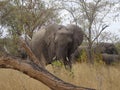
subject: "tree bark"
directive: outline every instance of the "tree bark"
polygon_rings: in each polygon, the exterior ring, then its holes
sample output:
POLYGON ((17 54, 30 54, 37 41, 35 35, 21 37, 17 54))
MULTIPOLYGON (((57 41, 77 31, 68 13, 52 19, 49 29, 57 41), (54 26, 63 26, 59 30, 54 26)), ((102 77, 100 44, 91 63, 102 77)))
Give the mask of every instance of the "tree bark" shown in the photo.
POLYGON ((80 87, 67 83, 53 75, 54 74, 49 73, 48 71, 41 67, 31 61, 28 62, 20 59, 8 57, 7 58, 1 57, 0 60, 0 67, 3 68, 9 68, 17 70, 24 73, 25 74, 43 83, 53 90, 96 90, 94 89, 82 87, 80 87))

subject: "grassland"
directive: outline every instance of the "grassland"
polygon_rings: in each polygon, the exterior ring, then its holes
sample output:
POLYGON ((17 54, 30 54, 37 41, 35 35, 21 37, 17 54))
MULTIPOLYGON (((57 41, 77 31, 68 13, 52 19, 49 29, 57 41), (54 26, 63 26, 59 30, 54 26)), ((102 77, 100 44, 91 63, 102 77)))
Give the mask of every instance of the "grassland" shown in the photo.
MULTIPOLYGON (((120 65, 113 66, 109 66, 97 64, 93 65, 92 66, 85 63, 80 64, 79 62, 78 64, 74 64, 73 67, 72 72, 67 71, 63 68, 57 67, 53 67, 50 65, 46 67, 50 72, 67 82, 69 82, 73 84, 81 86, 88 87, 96 88, 98 90, 120 90, 120 65)), ((23 73, 13 70, 5 69, 0 69, 0 90, 50 90, 49 88, 36 80, 33 79, 28 76, 23 74, 23 73)))

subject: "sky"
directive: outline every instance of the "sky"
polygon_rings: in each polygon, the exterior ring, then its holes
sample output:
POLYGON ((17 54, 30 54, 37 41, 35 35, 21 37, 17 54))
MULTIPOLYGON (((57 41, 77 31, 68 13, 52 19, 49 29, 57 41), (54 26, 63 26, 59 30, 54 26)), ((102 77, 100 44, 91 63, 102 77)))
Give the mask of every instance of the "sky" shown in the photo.
POLYGON ((120 38, 120 21, 116 22, 111 22, 111 25, 107 28, 105 29, 108 30, 112 33, 114 34, 114 32, 117 36, 118 34, 120 38))

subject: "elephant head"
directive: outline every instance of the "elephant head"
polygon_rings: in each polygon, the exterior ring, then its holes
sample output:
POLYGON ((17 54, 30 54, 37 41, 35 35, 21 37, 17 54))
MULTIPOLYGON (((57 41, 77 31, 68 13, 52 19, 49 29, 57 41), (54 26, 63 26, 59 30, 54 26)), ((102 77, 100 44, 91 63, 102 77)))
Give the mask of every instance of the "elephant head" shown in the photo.
POLYGON ((73 33, 73 37, 71 38, 73 38, 72 47, 70 51, 70 53, 74 53, 74 52, 77 48, 80 44, 81 46, 81 44, 83 40, 84 33, 80 27, 76 25, 71 25, 71 24, 67 26, 68 31, 73 33))
POLYGON ((102 42, 100 43, 95 47, 95 51, 101 53, 114 54, 118 54, 118 52, 114 44, 112 43, 106 43, 102 42))
POLYGON ((68 29, 63 28, 57 32, 55 38, 55 43, 56 57, 57 60, 62 60, 65 66, 70 66, 71 69, 70 53, 70 49, 72 48, 73 37, 72 39, 72 33, 68 31, 66 30, 68 29))
POLYGON ((68 66, 66 65, 70 66, 71 69, 71 56, 73 52, 74 54, 74 52, 77 48, 82 42, 83 40, 83 36, 84 34, 81 28, 75 25, 68 25, 67 27, 63 27, 58 31, 57 32, 55 36, 55 43, 56 57, 58 59, 62 59, 65 65, 68 66))

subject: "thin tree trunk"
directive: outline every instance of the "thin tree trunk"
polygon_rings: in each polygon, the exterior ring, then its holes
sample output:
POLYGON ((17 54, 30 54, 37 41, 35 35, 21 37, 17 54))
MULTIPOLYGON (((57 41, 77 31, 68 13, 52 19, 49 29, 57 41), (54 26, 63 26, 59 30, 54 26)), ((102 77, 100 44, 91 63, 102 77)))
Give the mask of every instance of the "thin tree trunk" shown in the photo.
POLYGON ((92 64, 94 63, 92 52, 92 44, 91 39, 88 44, 89 45, 88 48, 88 62, 92 64))

